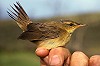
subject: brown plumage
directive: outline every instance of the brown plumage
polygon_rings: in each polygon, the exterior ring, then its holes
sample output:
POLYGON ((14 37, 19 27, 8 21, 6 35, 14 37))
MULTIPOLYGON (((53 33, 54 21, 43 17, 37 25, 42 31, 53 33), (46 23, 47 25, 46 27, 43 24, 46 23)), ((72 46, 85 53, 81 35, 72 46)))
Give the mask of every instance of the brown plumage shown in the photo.
POLYGON ((68 42, 69 41, 72 34, 75 29, 81 26, 85 26, 84 25, 74 22, 70 20, 62 20, 58 22, 57 21, 47 22, 42 22, 44 23, 37 22, 33 23, 29 18, 28 16, 22 7, 19 2, 16 2, 16 4, 14 4, 15 8, 11 6, 11 7, 13 10, 12 12, 9 8, 8 10, 10 11, 7 11, 8 15, 13 19, 15 20, 18 25, 23 31, 23 33, 18 37, 19 39, 28 40, 37 44, 39 48, 40 47, 44 47, 48 49, 50 49, 61 46, 65 46, 66 42, 67 44, 68 42))

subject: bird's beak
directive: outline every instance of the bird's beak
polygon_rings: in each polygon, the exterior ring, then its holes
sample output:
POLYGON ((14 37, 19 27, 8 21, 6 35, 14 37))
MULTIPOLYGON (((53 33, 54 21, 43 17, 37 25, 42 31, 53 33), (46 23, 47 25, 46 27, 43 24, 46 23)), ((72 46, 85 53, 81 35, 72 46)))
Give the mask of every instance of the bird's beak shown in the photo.
POLYGON ((87 25, 85 24, 79 24, 81 25, 77 25, 76 28, 82 27, 87 25))
POLYGON ((79 27, 84 26, 86 26, 86 24, 80 24, 79 27))

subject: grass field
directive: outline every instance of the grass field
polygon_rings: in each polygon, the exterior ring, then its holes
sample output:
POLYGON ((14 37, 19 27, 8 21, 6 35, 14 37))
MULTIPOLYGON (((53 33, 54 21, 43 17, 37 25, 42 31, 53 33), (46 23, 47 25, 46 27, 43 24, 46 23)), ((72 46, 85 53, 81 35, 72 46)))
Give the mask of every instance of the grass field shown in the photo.
POLYGON ((23 52, 9 53, 5 52, 7 53, 2 52, 4 53, 0 53, 0 66, 40 66, 39 61, 40 63, 39 59, 35 54, 27 52, 23 52))

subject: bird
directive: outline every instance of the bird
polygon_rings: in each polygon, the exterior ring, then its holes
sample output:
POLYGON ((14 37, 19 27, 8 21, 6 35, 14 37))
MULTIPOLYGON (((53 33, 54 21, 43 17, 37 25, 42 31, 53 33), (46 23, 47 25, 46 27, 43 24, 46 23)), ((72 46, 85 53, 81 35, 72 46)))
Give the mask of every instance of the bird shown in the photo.
POLYGON ((15 21, 22 30, 23 31, 18 38, 19 39, 25 40, 29 40, 29 41, 34 43, 37 45, 37 49, 39 47, 42 47, 48 49, 48 50, 59 47, 65 47, 68 43, 69 42, 74 31, 78 28, 82 26, 85 26, 85 24, 78 23, 71 20, 65 19, 61 19, 58 21, 42 22, 32 22, 32 21, 24 10, 20 3, 19 2, 15 2, 17 3, 12 5, 14 5, 14 7, 10 5, 12 9, 13 10, 9 9, 8 10, 7 12, 10 17, 14 20, 15 20, 15 21))

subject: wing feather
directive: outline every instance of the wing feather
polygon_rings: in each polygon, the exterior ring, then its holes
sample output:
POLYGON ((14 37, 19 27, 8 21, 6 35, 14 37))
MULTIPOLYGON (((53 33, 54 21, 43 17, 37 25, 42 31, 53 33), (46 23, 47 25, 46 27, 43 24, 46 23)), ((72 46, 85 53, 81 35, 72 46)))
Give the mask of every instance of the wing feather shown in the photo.
POLYGON ((27 31, 22 33, 19 37, 19 39, 28 40, 34 41, 35 40, 39 40, 52 39, 56 38, 62 35, 64 31, 65 33, 66 31, 56 26, 51 25, 53 24, 43 23, 32 23, 28 25, 28 30, 27 31))

